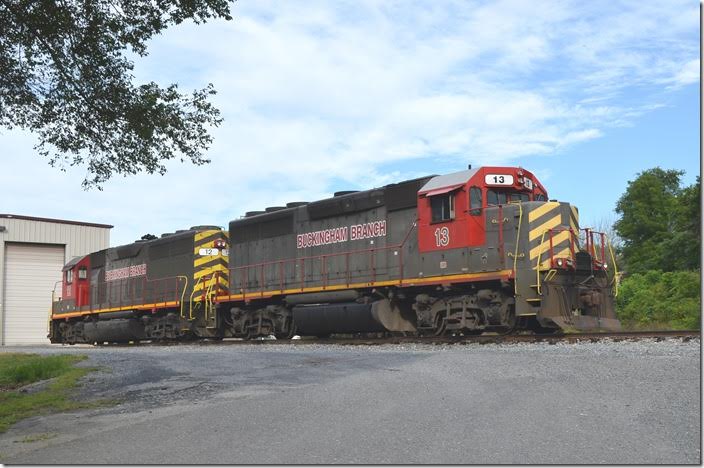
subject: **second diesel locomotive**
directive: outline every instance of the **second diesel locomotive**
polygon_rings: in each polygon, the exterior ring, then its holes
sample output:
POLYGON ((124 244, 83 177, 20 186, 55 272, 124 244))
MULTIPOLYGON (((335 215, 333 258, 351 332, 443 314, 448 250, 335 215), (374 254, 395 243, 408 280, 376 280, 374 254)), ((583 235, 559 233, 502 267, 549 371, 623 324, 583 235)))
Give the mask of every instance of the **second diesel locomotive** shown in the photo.
MULTIPOLYGON (((80 304, 64 297, 53 306, 51 342, 91 342, 194 337, 208 338, 269 336, 288 339, 295 334, 325 336, 338 333, 475 334, 490 331, 505 333, 518 329, 548 332, 564 329, 592 330, 621 328, 613 310, 617 279, 613 255, 604 234, 580 228, 577 208, 567 203, 549 200, 546 189, 529 170, 512 167, 483 167, 445 175, 420 178, 365 191, 337 193, 331 198, 310 203, 298 202, 257 212, 230 222, 228 233, 199 234, 198 228, 182 233, 190 249, 179 266, 174 262, 163 278, 182 277, 184 282, 173 281, 173 302, 152 302, 135 286, 141 279, 129 275, 132 268, 144 268, 150 281, 152 269, 138 257, 125 257, 103 272, 88 275, 96 292, 102 287, 125 288, 116 309, 103 307, 90 290, 80 304), (197 265, 219 265, 213 270, 198 269, 197 265), (170 323, 164 333, 154 323, 170 323), (110 272, 127 268, 127 276, 110 272)), ((164 238, 106 250, 106 257, 120 257, 115 253, 141 244, 142 249, 157 248, 164 238)), ((79 259, 64 269, 78 275, 79 259)))

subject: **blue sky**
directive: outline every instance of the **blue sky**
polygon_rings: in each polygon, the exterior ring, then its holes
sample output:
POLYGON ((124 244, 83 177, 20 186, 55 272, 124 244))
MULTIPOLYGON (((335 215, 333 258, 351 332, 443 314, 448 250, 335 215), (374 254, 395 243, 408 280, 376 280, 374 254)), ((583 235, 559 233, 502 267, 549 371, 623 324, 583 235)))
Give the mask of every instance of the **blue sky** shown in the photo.
POLYGON ((315 200, 344 189, 362 189, 432 173, 444 173, 464 169, 467 164, 520 165, 536 173, 553 197, 577 204, 584 225, 614 220, 615 202, 638 172, 654 166, 686 170, 685 183, 692 183, 699 172, 699 5, 695 2, 466 1, 444 2, 241 0, 233 5, 234 21, 174 27, 151 42, 148 57, 136 60, 136 81, 178 82, 182 89, 201 88, 211 81, 218 91, 215 101, 226 122, 212 132, 216 140, 208 155, 211 165, 169 164, 167 176, 118 177, 106 184, 102 192, 80 190, 85 168, 75 167, 64 173, 51 168, 33 151, 34 136, 16 130, 0 132, 0 183, 5 189, 0 212, 114 224, 112 245, 130 242, 147 232, 158 234, 198 224, 226 224, 248 211, 300 200, 315 200))

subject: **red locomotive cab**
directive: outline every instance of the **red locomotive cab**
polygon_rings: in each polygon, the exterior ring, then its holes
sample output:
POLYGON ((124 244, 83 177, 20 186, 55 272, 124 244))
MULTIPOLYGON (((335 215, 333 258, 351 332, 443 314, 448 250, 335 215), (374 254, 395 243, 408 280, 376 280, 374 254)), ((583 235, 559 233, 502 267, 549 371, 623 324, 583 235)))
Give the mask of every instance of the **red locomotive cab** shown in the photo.
POLYGON ((90 257, 86 256, 81 258, 77 258, 67 264, 63 269, 62 296, 62 301, 73 301, 77 309, 83 306, 89 305, 90 297, 90 285, 89 281, 90 257))
MULTIPOLYGON (((457 173, 434 177, 423 186, 418 192, 419 244, 419 252, 426 252, 436 250, 444 250, 484 244, 484 234, 483 223, 476 214, 475 207, 477 192, 469 183, 478 170, 468 170, 457 173)), ((478 204, 481 208, 481 199, 478 204)))
POLYGON ((489 207, 527 201, 547 201, 547 193, 542 185, 530 172, 521 168, 509 167, 484 167, 431 178, 418 192, 419 251, 424 252, 482 246, 486 240, 486 222, 485 209, 489 207))

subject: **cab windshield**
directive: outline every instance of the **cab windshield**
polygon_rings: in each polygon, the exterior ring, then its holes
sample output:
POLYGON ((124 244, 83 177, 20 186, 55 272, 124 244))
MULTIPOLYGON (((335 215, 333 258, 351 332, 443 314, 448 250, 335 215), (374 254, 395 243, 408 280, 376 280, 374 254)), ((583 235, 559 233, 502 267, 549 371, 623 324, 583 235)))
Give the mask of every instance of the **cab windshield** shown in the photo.
POLYGON ((491 189, 487 191, 487 206, 496 205, 503 205, 512 202, 525 202, 529 201, 529 193, 515 192, 495 191, 491 189))

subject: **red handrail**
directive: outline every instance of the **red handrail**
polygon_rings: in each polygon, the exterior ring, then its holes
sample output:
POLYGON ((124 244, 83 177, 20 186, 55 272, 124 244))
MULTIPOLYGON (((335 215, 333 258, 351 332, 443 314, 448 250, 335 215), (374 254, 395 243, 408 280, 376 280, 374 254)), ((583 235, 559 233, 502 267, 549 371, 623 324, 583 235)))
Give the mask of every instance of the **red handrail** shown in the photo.
POLYGON ((306 260, 312 266, 316 260, 321 260, 321 279, 323 283, 323 289, 328 287, 328 258, 345 256, 345 272, 342 278, 348 287, 351 283, 350 255, 357 254, 369 254, 372 278, 372 282, 376 281, 377 274, 376 255, 381 251, 399 250, 398 260, 399 274, 399 281, 403 280, 403 259, 402 250, 410 235, 417 225, 416 220, 407 232, 401 243, 383 247, 378 247, 349 251, 339 252, 285 259, 280 259, 228 268, 229 277, 233 279, 237 277, 234 273, 239 269, 240 275, 240 291, 243 296, 243 300, 246 300, 250 284, 249 271, 252 267, 259 275, 259 289, 253 293, 262 297, 266 291, 264 281, 264 268, 279 264, 278 277, 279 291, 283 291, 286 283, 284 276, 285 265, 299 265, 298 275, 294 271, 293 279, 299 276, 300 290, 305 290, 306 274, 306 260))
POLYGON ((594 231, 589 228, 585 228, 579 229, 576 233, 572 228, 564 227, 557 227, 548 230, 549 240, 549 257, 551 269, 555 267, 555 258, 553 240, 553 236, 561 232, 569 231, 570 235, 570 258, 571 264, 567 265, 576 269, 576 250, 575 245, 579 246, 579 232, 584 232, 585 249, 592 257, 595 267, 600 269, 605 262, 606 237, 605 233, 594 231), (601 258, 597 253, 596 244, 594 241, 594 234, 599 235, 601 258))
POLYGON ((141 278, 141 294, 137 295, 137 283, 140 278, 124 278, 112 281, 106 281, 90 286, 90 298, 87 311, 92 313, 97 310, 143 305, 150 302, 154 307, 165 306, 170 301, 179 303, 181 292, 180 286, 184 277, 175 276, 150 280, 145 277, 141 278), (101 299, 100 291, 103 287, 105 292, 104 303, 101 299), (119 293, 117 297, 113 298, 116 288, 119 293), (170 287, 173 280, 173 288, 170 287))

